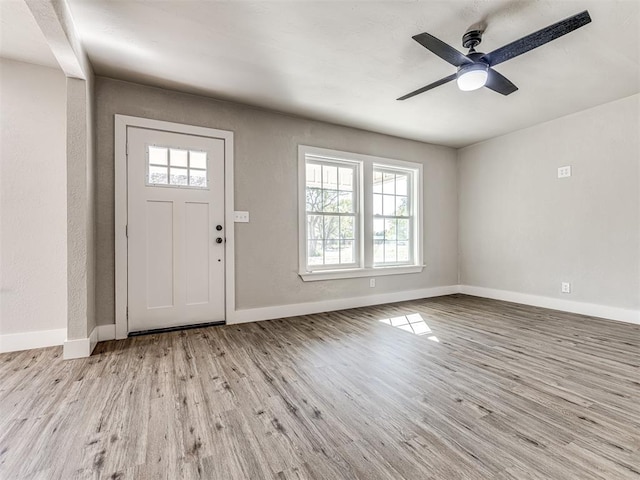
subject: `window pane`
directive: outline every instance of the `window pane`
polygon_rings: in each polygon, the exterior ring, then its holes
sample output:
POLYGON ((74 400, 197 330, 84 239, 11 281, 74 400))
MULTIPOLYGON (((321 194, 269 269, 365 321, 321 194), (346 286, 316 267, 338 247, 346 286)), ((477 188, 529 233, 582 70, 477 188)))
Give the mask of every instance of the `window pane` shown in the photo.
POLYGON ((373 192, 376 193, 382 193, 382 172, 374 170, 373 175, 373 192))
POLYGON ((354 217, 340 217, 340 238, 348 240, 355 238, 354 223, 354 217))
POLYGON ((339 168, 339 189, 345 191, 353 191, 353 168, 339 168))
POLYGON ((170 149, 170 165, 177 167, 187 167, 187 150, 170 149))
POLYGON ((405 196, 396 196, 396 210, 395 215, 400 216, 407 216, 409 215, 407 197, 405 196))
POLYGON ((385 220, 381 218, 375 218, 374 220, 373 227, 373 231, 374 239, 379 240, 384 240, 385 230, 385 220))
POLYGON ((316 241, 308 241, 308 249, 307 253, 308 259, 308 265, 319 265, 323 264, 323 240, 318 240, 316 241))
POLYGON ((331 216, 324 216, 324 240, 339 240, 339 217, 331 216))
POLYGON ((380 263, 384 263, 384 241, 382 240, 375 240, 374 243, 374 263, 378 264, 380 263))
POLYGON ((385 219, 385 239, 388 240, 395 240, 396 238, 396 219, 385 219))
POLYGON ((339 201, 338 206, 339 212, 344 213, 351 213, 354 211, 353 204, 353 192, 345 192, 341 191, 339 194, 339 201))
POLYGON ((340 264, 340 257, 339 240, 325 240, 325 264, 340 264))
POLYGON ((405 241, 398 241, 397 246, 397 258, 398 262, 407 262, 410 260, 409 249, 409 242, 405 241))
POLYGON ((396 176, 396 194, 399 195, 407 195, 408 175, 398 174, 396 176))
POLYGON ((382 195, 380 194, 374 194, 373 197, 373 214, 376 215, 382 215, 383 211, 382 204, 382 195))
POLYGON ((307 215, 307 238, 310 240, 322 239, 324 234, 323 219, 323 215, 307 215))
POLYGON ((148 184, 167 184, 168 180, 167 167, 160 167, 151 165, 149 168, 149 175, 148 184))
POLYGON ((328 212, 338 212, 338 190, 323 190, 323 211, 328 212))
POLYGON ((391 195, 383 195, 383 215, 387 216, 391 216, 395 214, 395 196, 391 195))
POLYGON ((341 263, 354 263, 354 240, 340 240, 340 255, 341 263))
POLYGON ((318 188, 306 188, 306 211, 311 212, 318 212, 322 211, 322 190, 318 188))
POLYGON ((187 168, 170 168, 170 185, 188 185, 187 176, 187 168))
POLYGON ((321 188, 321 166, 316 164, 306 164, 306 185, 309 187, 316 187, 321 188))
POLYGON ((189 185, 199 187, 207 187, 207 175, 205 170, 197 170, 189 169, 189 185))
POLYGON ((149 146, 149 163, 152 164, 163 165, 167 165, 167 148, 153 146, 149 146))
POLYGON ((384 254, 384 262, 387 263, 395 263, 396 261, 396 242, 394 241, 385 241, 384 246, 385 253, 384 254))
POLYGON ((329 189, 338 189, 338 181, 337 176, 338 178, 337 170, 338 172, 338 167, 332 166, 322 165, 323 179, 323 187, 329 189))
POLYGON ((398 219, 397 222, 397 239, 400 240, 408 240, 409 238, 409 222, 411 222, 407 219, 398 219))
POLYGON ((388 194, 395 194, 395 174, 389 173, 383 173, 383 193, 388 194))
POLYGON ((190 167, 192 168, 207 169, 207 153, 199 151, 190 151, 190 167))

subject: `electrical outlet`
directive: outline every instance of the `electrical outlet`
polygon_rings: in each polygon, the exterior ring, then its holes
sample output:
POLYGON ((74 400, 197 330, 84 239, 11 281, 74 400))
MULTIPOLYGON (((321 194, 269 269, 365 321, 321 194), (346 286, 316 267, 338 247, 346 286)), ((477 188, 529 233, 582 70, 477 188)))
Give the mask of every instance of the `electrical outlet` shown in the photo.
POLYGON ((374 288, 376 286, 376 282, 375 278, 370 278, 369 282, 369 286, 372 288, 374 288))
POLYGON ((563 178, 570 177, 571 175, 571 166, 564 166, 558 168, 558 178, 563 178))
POLYGON ((564 293, 571 293, 571 284, 568 282, 562 282, 561 285, 561 292, 564 293))
POLYGON ((248 223, 249 221, 249 212, 247 211, 235 211, 234 214, 234 222, 237 223, 248 223))

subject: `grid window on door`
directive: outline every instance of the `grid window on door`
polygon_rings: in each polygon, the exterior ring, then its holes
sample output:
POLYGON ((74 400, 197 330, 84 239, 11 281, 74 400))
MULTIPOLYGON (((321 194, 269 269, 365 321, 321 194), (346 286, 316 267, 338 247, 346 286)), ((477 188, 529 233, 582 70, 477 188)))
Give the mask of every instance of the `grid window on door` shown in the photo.
POLYGON ((374 167, 373 174, 373 236, 374 248, 373 257, 374 265, 397 265, 413 263, 413 247, 412 243, 413 233, 413 222, 411 212, 411 200, 412 196, 411 187, 413 183, 411 172, 384 168, 374 167))
POLYGON ((207 152, 195 150, 149 145, 147 149, 148 166, 147 185, 154 186, 172 186, 186 188, 208 188, 207 163, 207 152))
POLYGON ((306 200, 307 262, 308 268, 337 267, 352 266, 357 263, 356 221, 357 171, 355 165, 340 162, 322 161, 306 161, 306 183, 305 194, 306 200))

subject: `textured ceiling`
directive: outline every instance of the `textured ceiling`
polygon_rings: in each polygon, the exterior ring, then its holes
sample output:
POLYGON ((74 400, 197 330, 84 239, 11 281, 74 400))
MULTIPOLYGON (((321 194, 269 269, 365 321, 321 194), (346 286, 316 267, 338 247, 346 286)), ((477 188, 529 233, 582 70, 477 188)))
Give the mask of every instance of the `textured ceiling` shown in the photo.
POLYGON ((68 0, 83 43, 98 74, 235 101, 326 121, 454 147, 463 146, 640 92, 640 1, 589 0, 507 1, 338 1, 224 1, 114 1, 68 0), (403 102, 395 101, 397 97, 454 72, 454 68, 412 40, 410 36, 426 31, 461 50, 461 35, 472 25, 483 21, 487 26, 479 51, 487 52, 587 8, 594 22, 553 42, 495 67, 520 88, 508 98, 486 89, 461 93, 453 82, 403 102))

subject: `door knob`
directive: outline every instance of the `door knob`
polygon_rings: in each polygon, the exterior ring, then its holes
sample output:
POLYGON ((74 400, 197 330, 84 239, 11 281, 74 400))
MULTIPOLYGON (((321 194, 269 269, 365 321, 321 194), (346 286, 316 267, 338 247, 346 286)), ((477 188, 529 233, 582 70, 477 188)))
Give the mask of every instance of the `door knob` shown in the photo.
POLYGON ((219 244, 223 242, 223 239, 221 237, 217 237, 215 241, 219 244))
POLYGON ((221 231, 223 229, 222 225, 217 225, 216 228, 217 231, 221 231))

